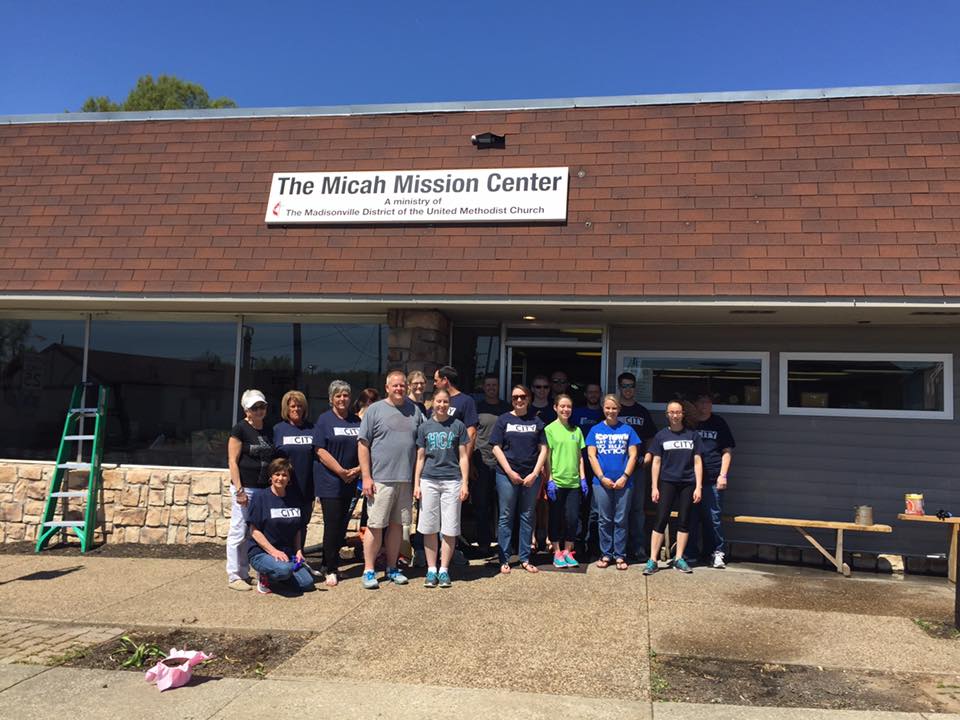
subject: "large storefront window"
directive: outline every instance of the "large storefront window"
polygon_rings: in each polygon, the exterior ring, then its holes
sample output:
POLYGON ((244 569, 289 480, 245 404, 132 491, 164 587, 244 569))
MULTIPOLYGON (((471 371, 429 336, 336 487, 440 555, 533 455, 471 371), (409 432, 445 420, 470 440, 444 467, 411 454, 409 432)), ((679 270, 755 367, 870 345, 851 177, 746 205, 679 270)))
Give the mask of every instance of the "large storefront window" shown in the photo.
POLYGON ((226 442, 232 422, 237 322, 161 322, 95 320, 91 328, 88 380, 109 386, 111 391, 105 441, 105 462, 133 464, 207 467, 224 467, 226 463, 226 442))
POLYGON ((0 319, 0 457, 30 459, 53 459, 56 455, 73 386, 81 380, 85 322, 81 320, 52 320, 0 319))
POLYGON ((470 393, 482 393, 483 378, 486 374, 499 374, 500 346, 501 342, 499 326, 480 327, 470 326, 456 326, 453 332, 452 355, 452 364, 459 372, 459 390, 470 393))
POLYGON ((383 374, 387 357, 388 326, 380 324, 304 323, 258 323, 245 320, 242 329, 241 370, 240 389, 256 388, 264 392, 270 405, 268 423, 279 420, 279 403, 284 393, 292 389, 300 390, 307 396, 311 421, 329 408, 327 393, 330 382, 335 379, 346 380, 356 393, 363 388, 372 387, 383 393, 383 374))
POLYGON ((952 419, 952 357, 948 355, 919 355, 781 353, 781 414, 932 418, 937 419, 952 419))
POLYGON ((632 372, 637 378, 636 400, 649 407, 663 409, 671 400, 694 400, 697 394, 705 392, 712 394, 717 411, 768 413, 769 354, 763 353, 724 352, 720 353, 686 352, 620 351, 617 355, 617 373, 632 372))

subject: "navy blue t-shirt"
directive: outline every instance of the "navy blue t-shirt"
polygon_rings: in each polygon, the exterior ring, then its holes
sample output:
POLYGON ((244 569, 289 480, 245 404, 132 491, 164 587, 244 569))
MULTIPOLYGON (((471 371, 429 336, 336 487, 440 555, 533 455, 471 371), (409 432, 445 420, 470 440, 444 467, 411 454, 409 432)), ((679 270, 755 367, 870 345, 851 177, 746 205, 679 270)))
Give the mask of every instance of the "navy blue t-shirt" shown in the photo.
POLYGON ((723 449, 735 448, 735 442, 731 432, 725 420, 714 413, 708 419, 699 423, 696 429, 701 438, 703 449, 703 460, 705 473, 704 483, 715 483, 721 469, 723 449))
POLYGON ((648 450, 655 456, 661 458, 659 480, 674 483, 695 483, 694 456, 703 454, 701 438, 697 431, 685 428, 675 433, 669 426, 657 432, 648 450))
POLYGON ((652 417, 647 409, 638 403, 629 406, 625 405, 621 406, 618 417, 622 421, 631 426, 641 440, 647 441, 654 437, 657 432, 657 427, 652 417))
POLYGON ((578 407, 573 410, 570 421, 571 424, 580 428, 584 438, 594 426, 605 420, 602 408, 598 408, 593 409, 586 407, 578 407))
MULTIPOLYGON (((450 403, 448 411, 448 416, 459 420, 464 423, 465 427, 478 427, 479 421, 476 403, 472 396, 462 392, 450 397, 450 403)), ((425 415, 429 418, 432 418, 432 410, 425 415)))
MULTIPOLYGON (((314 443, 317 448, 325 449, 344 469, 349 470, 359 465, 357 446, 360 418, 352 414, 342 419, 335 414, 332 409, 318 417, 314 429, 314 443)), ((319 498, 336 498, 354 494, 355 484, 345 482, 318 460, 315 465, 313 479, 315 496, 319 498)))
POLYGON ((543 420, 531 413, 524 417, 519 417, 510 412, 499 417, 491 433, 490 446, 500 446, 510 466, 514 471, 523 476, 530 474, 536 466, 540 444, 546 445, 543 420))
MULTIPOLYGON (((284 497, 277 496, 270 488, 256 494, 251 498, 248 511, 248 521, 259 530, 274 547, 292 557, 299 548, 295 546, 296 537, 301 527, 301 510, 299 500, 288 491, 284 497)), ((248 546, 248 555, 252 556, 266 551, 251 537, 248 546)))
POLYGON ((294 492, 302 501, 312 501, 313 469, 315 455, 314 446, 314 426, 306 420, 300 428, 286 421, 281 421, 273 427, 273 441, 279 457, 285 457, 291 462, 292 472, 287 492, 294 492))
POLYGON ((542 420, 545 426, 557 419, 557 416, 552 401, 547 406, 541 407, 537 407, 531 404, 528 409, 528 414, 534 415, 542 420))

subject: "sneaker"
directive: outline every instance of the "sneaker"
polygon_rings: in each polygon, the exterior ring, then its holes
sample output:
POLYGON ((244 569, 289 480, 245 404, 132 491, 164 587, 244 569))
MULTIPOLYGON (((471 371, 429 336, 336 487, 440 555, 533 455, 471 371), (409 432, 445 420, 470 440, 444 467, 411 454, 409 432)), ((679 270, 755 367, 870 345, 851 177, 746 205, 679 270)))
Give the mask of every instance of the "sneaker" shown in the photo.
POLYGON ((424 587, 429 588, 436 588, 438 585, 438 576, 436 572, 432 571, 428 571, 425 577, 424 582, 424 587))
POLYGON ((261 574, 262 575, 258 575, 257 586, 257 592, 264 595, 273 593, 269 585, 269 582, 265 576, 261 574))
POLYGON ((653 559, 649 558, 644 566, 643 575, 651 575, 657 572, 659 569, 657 562, 653 559))
POLYGON ((408 578, 397 568, 388 568, 385 572, 385 578, 397 585, 404 585, 408 583, 408 578))
POLYGON ((452 586, 451 578, 447 572, 440 572, 438 576, 438 583, 440 588, 448 588, 452 586))
POLYGON ((338 577, 336 573, 328 573, 325 577, 325 582, 326 586, 330 587, 334 587, 338 585, 338 577))
POLYGON ((573 551, 567 551, 564 556, 566 567, 579 567, 579 562, 574 558, 575 552, 573 551))
POLYGON ((233 580, 228 582, 228 587, 233 590, 242 591, 249 591, 252 589, 251 586, 247 580, 240 578, 236 578, 233 580))
POLYGON ((716 551, 713 554, 712 568, 722 569, 726 567, 724 557, 724 553, 721 551, 716 551))
POLYGON ((452 563, 455 566, 465 566, 469 565, 469 561, 466 557, 463 552, 460 548, 455 548, 452 563))
POLYGON ((368 570, 363 572, 362 581, 363 587, 366 589, 379 589, 379 584, 374 570, 368 570))
POLYGON ((553 563, 554 567, 559 568, 563 568, 567 567, 566 559, 564 553, 554 553, 553 563))
POLYGON ((678 570, 684 573, 689 574, 693 572, 686 560, 681 557, 676 559, 673 563, 673 567, 678 570))

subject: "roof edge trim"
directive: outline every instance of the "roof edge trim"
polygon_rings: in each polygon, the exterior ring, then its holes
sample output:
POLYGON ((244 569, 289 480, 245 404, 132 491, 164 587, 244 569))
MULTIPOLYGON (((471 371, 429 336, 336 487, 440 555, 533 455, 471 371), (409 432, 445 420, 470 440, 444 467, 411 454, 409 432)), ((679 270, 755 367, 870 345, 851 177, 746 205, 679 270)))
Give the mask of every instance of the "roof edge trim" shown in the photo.
POLYGON ((838 99, 869 97, 960 94, 960 83, 916 84, 877 86, 859 86, 817 89, 795 89, 605 96, 541 99, 491 100, 322 106, 242 108, 103 113, 82 113, 0 115, 0 125, 107 122, 236 119, 373 115, 544 110, 662 105, 838 99))

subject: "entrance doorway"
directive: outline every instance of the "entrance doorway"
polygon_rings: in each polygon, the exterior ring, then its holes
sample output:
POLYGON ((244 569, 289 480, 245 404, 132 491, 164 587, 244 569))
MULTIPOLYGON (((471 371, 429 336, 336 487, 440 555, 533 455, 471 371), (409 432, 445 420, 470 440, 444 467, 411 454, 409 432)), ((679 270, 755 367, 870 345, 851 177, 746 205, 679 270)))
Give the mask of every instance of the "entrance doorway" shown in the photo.
POLYGON ((510 347, 509 352, 509 387, 519 383, 530 386, 535 376, 542 375, 550 379, 552 372, 565 371, 570 382, 570 393, 575 405, 582 405, 585 386, 590 383, 601 383, 601 350, 589 351, 573 348, 564 348, 510 347))
POLYGON ((600 328, 587 330, 580 329, 508 328, 506 333, 505 352, 505 367, 501 378, 506 389, 518 383, 530 385, 534 377, 542 375, 548 378, 556 371, 565 371, 570 383, 570 393, 575 405, 584 403, 583 393, 588 383, 600 383, 602 388, 603 366, 603 332, 600 328))

